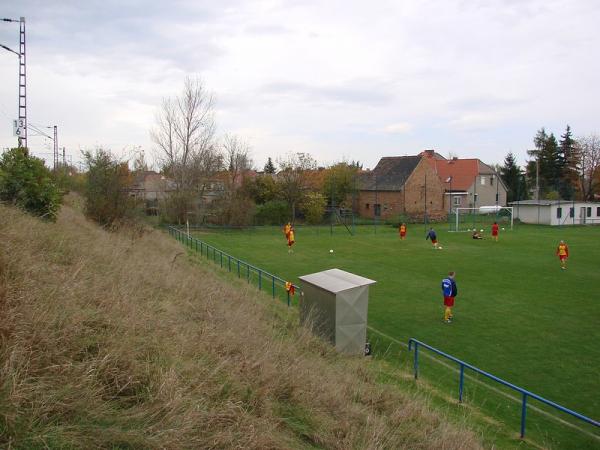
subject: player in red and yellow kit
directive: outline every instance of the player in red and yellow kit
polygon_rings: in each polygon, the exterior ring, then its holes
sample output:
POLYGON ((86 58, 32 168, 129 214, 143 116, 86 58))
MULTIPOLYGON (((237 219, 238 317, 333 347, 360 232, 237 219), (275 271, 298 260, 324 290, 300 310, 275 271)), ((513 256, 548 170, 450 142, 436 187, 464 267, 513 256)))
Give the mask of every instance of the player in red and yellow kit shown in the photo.
POLYGON ((401 240, 404 240, 406 235, 407 228, 405 224, 406 223, 402 223, 399 228, 399 232, 401 240))
POLYGON ((492 238, 496 241, 498 241, 499 227, 497 223, 498 222, 494 222, 491 229, 492 231, 492 238))
POLYGON ((289 222, 285 224, 283 228, 284 236, 285 234, 286 239, 288 239, 288 236, 290 231, 292 227, 290 222, 289 222))
POLYGON ((287 241, 288 249, 288 253, 292 253, 293 252, 292 247, 295 242, 294 228, 291 226, 288 234, 287 235, 287 241))
POLYGON ((561 267, 561 269, 565 270, 566 268, 566 261, 569 256, 569 250, 567 244, 562 240, 561 240, 557 248, 556 253, 558 256, 560 261, 561 267))

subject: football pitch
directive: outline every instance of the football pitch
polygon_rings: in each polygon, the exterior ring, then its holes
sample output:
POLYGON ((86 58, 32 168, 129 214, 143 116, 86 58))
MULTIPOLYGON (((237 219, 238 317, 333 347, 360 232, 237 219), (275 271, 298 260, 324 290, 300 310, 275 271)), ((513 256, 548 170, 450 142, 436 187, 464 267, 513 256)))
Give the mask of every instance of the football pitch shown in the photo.
MULTIPOLYGON (((396 229, 389 226, 360 226, 353 237, 342 227, 335 227, 332 234, 329 227, 297 227, 295 251, 289 255, 281 228, 271 227, 237 230, 198 231, 195 235, 209 244, 287 280, 299 283, 298 276, 333 268, 338 268, 378 281, 370 290, 368 324, 372 329, 368 336, 379 355, 389 351, 391 342, 406 342, 413 337, 508 381, 596 420, 600 417, 600 227, 549 227, 520 225, 512 231, 501 231, 499 242, 492 241, 487 228, 483 240, 472 240, 470 233, 448 233, 448 224, 442 224, 436 227, 442 250, 434 250, 430 242, 425 240, 425 226, 409 225, 407 240, 400 240, 396 229), (443 310, 440 283, 450 270, 455 271, 458 288, 453 324, 442 323, 443 310), (568 242, 570 253, 566 270, 561 270, 555 251, 561 238, 568 242)), ((410 357, 404 349, 405 365, 410 364, 410 357)), ((441 379, 451 376, 437 373, 441 379)), ((517 423, 520 408, 516 405, 517 423)), ((583 425, 587 431, 598 432, 583 425)), ((456 377, 451 374, 454 387, 456 377)))

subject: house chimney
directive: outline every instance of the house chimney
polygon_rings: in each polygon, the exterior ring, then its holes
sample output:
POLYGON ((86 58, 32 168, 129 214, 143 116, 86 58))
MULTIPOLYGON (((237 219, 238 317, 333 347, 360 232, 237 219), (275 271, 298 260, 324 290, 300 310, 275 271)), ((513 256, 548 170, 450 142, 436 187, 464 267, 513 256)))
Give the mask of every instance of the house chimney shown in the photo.
POLYGON ((422 153, 425 157, 432 158, 434 157, 435 150, 424 150, 422 153))

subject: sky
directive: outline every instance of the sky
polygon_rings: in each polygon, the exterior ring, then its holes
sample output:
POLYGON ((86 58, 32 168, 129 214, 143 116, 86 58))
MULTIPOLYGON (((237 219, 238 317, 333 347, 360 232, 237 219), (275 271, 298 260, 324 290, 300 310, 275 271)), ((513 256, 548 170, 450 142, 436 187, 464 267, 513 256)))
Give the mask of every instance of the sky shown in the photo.
MULTIPOLYGON (((83 1, 0 0, 0 17, 26 18, 28 121, 39 128, 58 125, 58 143, 75 162, 82 151, 102 147, 125 159, 140 147, 151 160, 156 150, 150 136, 162 99, 180 95, 186 76, 200 78, 207 90, 214 94, 218 135, 236 134, 249 144, 256 168, 263 168, 268 156, 276 160, 294 152, 310 153, 322 166, 342 161, 360 161, 364 168, 373 168, 382 156, 414 155, 425 149, 434 149, 445 157, 478 158, 487 163, 502 163, 508 151, 516 154, 518 163, 524 165, 536 131, 542 127, 560 137, 569 123, 576 137, 600 132, 600 26, 599 0, 385 0, 376 1, 230 0, 210 1, 190 0, 89 0, 83 1)), ((0 48, 0 148, 15 147, 12 124, 17 115, 18 57, 0 48)), ((18 51, 19 25, 0 21, 0 43, 18 51)), ((45 157, 52 149, 52 140, 29 131, 28 144, 34 154, 45 157)))

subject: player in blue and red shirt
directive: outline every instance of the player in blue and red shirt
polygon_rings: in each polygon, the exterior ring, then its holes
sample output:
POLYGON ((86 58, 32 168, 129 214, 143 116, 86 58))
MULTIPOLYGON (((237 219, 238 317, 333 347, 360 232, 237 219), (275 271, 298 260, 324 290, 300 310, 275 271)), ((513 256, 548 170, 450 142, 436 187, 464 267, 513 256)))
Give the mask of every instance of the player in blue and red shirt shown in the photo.
POLYGON ((441 284, 444 301, 445 310, 444 315, 444 323, 449 323, 453 320, 452 308, 454 305, 455 298, 457 294, 457 286, 455 280, 455 272, 448 272, 448 277, 443 279, 441 284))
POLYGON ((433 228, 430 228, 430 229, 426 236, 426 240, 429 239, 430 239, 433 245, 433 248, 436 249, 438 248, 438 244, 437 237, 436 233, 433 228))

